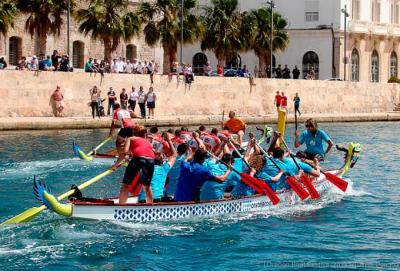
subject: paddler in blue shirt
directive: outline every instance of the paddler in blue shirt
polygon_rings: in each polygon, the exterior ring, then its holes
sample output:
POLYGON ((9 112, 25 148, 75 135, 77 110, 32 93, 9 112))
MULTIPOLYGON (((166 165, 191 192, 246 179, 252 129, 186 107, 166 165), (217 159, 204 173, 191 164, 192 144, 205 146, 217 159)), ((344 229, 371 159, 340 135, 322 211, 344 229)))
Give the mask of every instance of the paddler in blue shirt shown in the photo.
MULTIPOLYGON (((153 202, 160 202, 163 195, 164 188, 167 177, 168 174, 175 163, 177 155, 177 152, 174 147, 172 142, 171 137, 168 133, 163 133, 161 138, 167 142, 172 153, 164 163, 162 156, 160 155, 157 156, 154 161, 155 165, 154 167, 154 171, 150 186, 153 194, 153 202)), ((139 195, 139 202, 145 202, 145 194, 143 188, 139 195)))
POLYGON ((198 133, 193 133, 193 136, 197 142, 199 147, 193 155, 192 161, 188 162, 182 162, 181 167, 180 175, 177 183, 175 197, 175 201, 180 202, 184 202, 193 201, 198 199, 201 187, 206 180, 215 179, 216 181, 223 182, 227 178, 231 171, 231 168, 228 168, 223 175, 216 176, 203 164, 207 157, 207 152, 205 151, 205 147, 200 138, 198 133))
POLYGON ((297 157, 306 159, 310 160, 314 160, 315 157, 320 161, 324 160, 324 158, 328 152, 329 152, 333 145, 333 143, 328 134, 321 129, 318 128, 318 124, 315 120, 310 118, 306 121, 306 125, 307 130, 305 131, 299 136, 299 133, 296 129, 295 134, 295 140, 294 145, 296 149, 301 145, 305 143, 306 147, 305 151, 301 151, 296 154, 297 157), (325 149, 325 143, 327 143, 327 147, 325 149))

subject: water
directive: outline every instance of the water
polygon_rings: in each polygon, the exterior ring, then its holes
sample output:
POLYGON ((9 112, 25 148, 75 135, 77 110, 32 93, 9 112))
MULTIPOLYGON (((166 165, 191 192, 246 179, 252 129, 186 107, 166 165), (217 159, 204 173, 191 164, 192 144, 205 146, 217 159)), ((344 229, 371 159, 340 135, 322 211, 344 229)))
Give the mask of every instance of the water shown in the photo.
MULTIPOLYGON (((0 227, 0 270, 32 270, 36 269, 57 270, 188 270, 380 270, 400 270, 400 197, 398 159, 400 152, 398 134, 400 123, 383 122, 379 123, 339 123, 322 125, 336 143, 345 144, 350 141, 362 143, 363 149, 360 159, 355 168, 347 175, 352 185, 346 194, 328 193, 321 199, 289 208, 275 207, 268 214, 264 212, 178 221, 142 223, 95 221, 62 218, 46 211, 30 223, 0 227)), ((15 215, 32 206, 38 206, 32 192, 32 180, 34 174, 45 180, 55 194, 63 193, 74 183, 80 184, 110 167, 111 162, 106 160, 89 163, 72 158, 71 141, 76 138, 84 150, 89 150, 106 136, 107 130, 69 130, 71 131, 0 132, 0 217, 2 221, 15 215)), ((96 183, 83 192, 88 196, 106 196, 117 195, 119 187, 118 179, 122 171, 96 183)), ((329 157, 328 168, 340 162, 338 151, 333 151, 329 157)), ((292 145, 293 126, 288 126, 289 144, 292 145)))

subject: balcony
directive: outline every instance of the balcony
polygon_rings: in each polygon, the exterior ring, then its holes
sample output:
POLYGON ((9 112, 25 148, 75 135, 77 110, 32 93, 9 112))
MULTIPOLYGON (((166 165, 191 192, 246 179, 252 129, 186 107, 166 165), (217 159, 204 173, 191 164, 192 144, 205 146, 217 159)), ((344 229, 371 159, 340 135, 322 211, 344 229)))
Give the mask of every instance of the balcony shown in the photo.
POLYGON ((394 36, 400 36, 400 25, 394 24, 390 24, 377 22, 357 21, 354 20, 349 22, 349 32, 371 34, 380 35, 387 36, 385 35, 394 36))

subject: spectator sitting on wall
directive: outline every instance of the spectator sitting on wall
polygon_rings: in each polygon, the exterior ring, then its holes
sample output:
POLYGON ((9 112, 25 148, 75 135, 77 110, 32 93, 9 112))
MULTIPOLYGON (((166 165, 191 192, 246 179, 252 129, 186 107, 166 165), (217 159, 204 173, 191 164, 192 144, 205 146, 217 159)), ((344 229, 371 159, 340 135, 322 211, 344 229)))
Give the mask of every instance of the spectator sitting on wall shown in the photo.
POLYGON ((27 67, 27 61, 25 56, 22 56, 18 63, 17 67, 15 68, 18 70, 25 70, 27 67))
POLYGON ((152 85, 154 81, 154 68, 153 61, 151 61, 151 63, 150 61, 146 67, 147 71, 147 72, 150 76, 150 81, 152 85))
POLYGON ((90 59, 86 62, 85 67, 85 72, 90 72, 90 73, 95 71, 93 65, 93 58, 88 58, 90 59))
POLYGON ((54 50, 52 55, 51 58, 54 68, 54 70, 58 70, 59 69, 59 65, 60 63, 61 57, 58 52, 57 50, 54 50))
POLYGON ((70 68, 69 63, 69 56, 67 55, 63 55, 60 63, 59 71, 67 72, 72 71, 72 68, 70 68))
POLYGON ((243 65, 242 72, 243 76, 241 77, 246 77, 246 78, 250 76, 251 74, 247 66, 248 65, 243 65))
POLYGON ((39 57, 38 65, 38 69, 41 71, 42 71, 46 70, 43 68, 45 68, 44 63, 44 56, 42 53, 39 57))
POLYGON ((295 67, 292 72, 293 76, 293 79, 299 79, 300 74, 300 70, 298 68, 296 64, 295 67))
POLYGON ((282 71, 282 76, 284 79, 288 79, 292 78, 290 76, 290 70, 287 66, 286 64, 284 68, 282 71))
POLYGON ((225 76, 224 75, 224 70, 222 66, 221 65, 217 65, 217 75, 221 77, 225 76))
POLYGON ((185 79, 185 83, 190 84, 194 81, 194 77, 192 68, 190 64, 189 64, 185 66, 183 72, 185 79))
POLYGON ((280 63, 277 68, 275 70, 276 78, 282 78, 282 71, 280 63))
POLYGON ((136 69, 137 74, 143 74, 144 72, 144 67, 141 61, 139 61, 137 66, 136 69))
POLYGON ((7 67, 7 63, 4 56, 3 56, 1 57, 0 58, 0 69, 5 69, 7 67))
POLYGON ((212 72, 212 68, 209 61, 206 61, 208 62, 204 65, 203 70, 203 72, 205 76, 211 76, 212 72))
POLYGON ((38 69, 38 61, 36 56, 34 55, 28 63, 27 65, 28 69, 28 70, 33 71, 39 70, 38 69))
POLYGON ((46 71, 50 71, 54 70, 53 64, 51 59, 50 55, 47 55, 46 59, 44 61, 44 70, 46 71))

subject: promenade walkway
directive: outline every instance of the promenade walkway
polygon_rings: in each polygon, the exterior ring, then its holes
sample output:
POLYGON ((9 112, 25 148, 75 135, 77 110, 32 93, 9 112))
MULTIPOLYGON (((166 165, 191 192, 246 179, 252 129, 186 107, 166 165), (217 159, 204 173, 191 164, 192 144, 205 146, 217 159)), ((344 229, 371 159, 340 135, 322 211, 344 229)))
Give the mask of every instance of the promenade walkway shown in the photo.
MULTIPOLYGON (((67 117, 63 118, 47 117, 4 117, 0 119, 0 131, 11 130, 37 130, 60 129, 83 129, 106 128, 110 127, 111 117, 104 117, 100 119, 92 119, 92 117, 67 117)), ((134 119, 139 124, 150 126, 156 125, 165 127, 170 126, 193 126, 204 125, 208 126, 215 125, 219 126, 222 120, 222 115, 191 115, 182 115, 180 116, 158 116, 154 119, 134 119)), ((319 122, 355 122, 378 121, 400 121, 400 112, 386 112, 384 113, 329 114, 303 114, 298 119, 299 123, 303 123, 308 118, 314 118, 319 122)), ((274 124, 277 120, 276 113, 263 116, 239 116, 248 124, 274 124)), ((294 123, 294 113, 288 115, 287 123, 294 123)), ((227 114, 224 119, 227 120, 227 114)))

